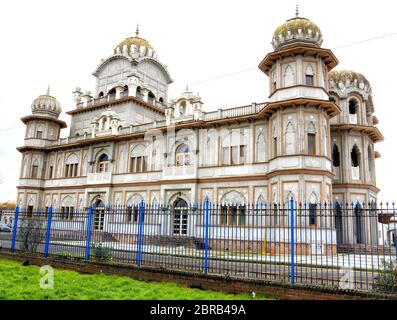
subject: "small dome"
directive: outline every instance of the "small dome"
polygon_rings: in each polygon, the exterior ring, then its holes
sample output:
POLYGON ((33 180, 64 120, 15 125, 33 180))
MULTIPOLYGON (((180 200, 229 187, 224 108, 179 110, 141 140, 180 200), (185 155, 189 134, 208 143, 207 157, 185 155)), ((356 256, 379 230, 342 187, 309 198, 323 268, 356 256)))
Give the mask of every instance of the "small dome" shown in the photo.
POLYGON ((355 87, 362 90, 369 92, 371 91, 371 87, 369 81, 365 77, 365 76, 360 73, 349 70, 335 70, 328 73, 328 77, 330 88, 337 87, 340 89, 351 87, 355 87))
POLYGON ((41 114, 58 118, 60 113, 61 113, 61 106, 57 99, 49 94, 49 88, 46 95, 41 95, 34 100, 31 106, 33 115, 34 114, 41 114))
POLYGON ((305 18, 299 17, 299 13, 297 9, 296 13, 296 17, 288 20, 283 24, 276 29, 273 36, 272 43, 274 50, 278 50, 285 46, 292 44, 296 42, 303 42, 320 47, 323 41, 321 31, 317 25, 311 21, 305 18))
POLYGON ((114 48, 114 53, 117 54, 117 53, 131 55, 135 52, 139 54, 141 56, 155 56, 155 52, 153 48, 148 41, 144 39, 139 37, 139 29, 137 26, 136 35, 137 36, 127 38, 117 45, 115 49, 114 48))

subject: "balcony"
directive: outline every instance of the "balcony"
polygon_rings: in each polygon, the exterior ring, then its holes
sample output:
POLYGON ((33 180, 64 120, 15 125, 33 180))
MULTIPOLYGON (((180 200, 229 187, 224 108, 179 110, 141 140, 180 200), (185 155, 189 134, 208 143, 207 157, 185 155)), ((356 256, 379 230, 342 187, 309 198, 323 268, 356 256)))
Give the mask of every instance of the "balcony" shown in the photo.
POLYGON ((103 172, 99 173, 88 173, 87 176, 87 184, 108 184, 112 182, 112 173, 110 172, 103 172))
POLYGON ((360 168, 358 165, 357 167, 353 167, 351 168, 352 170, 352 180, 356 180, 354 181, 360 180, 360 168))
POLYGON ((174 166, 164 167, 163 170, 163 180, 179 179, 183 179, 196 178, 197 176, 197 166, 195 165, 188 165, 186 166, 174 166))

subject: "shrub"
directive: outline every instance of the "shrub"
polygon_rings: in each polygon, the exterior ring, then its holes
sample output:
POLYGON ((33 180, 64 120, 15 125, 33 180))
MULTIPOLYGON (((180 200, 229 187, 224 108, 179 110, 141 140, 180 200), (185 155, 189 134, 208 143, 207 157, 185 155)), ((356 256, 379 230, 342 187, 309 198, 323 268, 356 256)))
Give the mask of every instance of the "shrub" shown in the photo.
POLYGON ((101 242, 97 242, 97 243, 92 244, 92 253, 93 251, 92 257, 94 260, 103 261, 111 261, 112 259, 109 248, 103 247, 103 245, 101 242))

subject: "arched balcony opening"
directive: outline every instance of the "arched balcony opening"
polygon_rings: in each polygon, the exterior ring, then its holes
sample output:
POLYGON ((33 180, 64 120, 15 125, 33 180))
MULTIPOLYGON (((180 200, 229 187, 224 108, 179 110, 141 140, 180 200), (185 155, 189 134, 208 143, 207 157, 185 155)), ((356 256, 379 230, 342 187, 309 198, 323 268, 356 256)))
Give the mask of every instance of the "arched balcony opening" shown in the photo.
POLYGON ((355 180, 359 180, 360 178, 360 153, 359 149, 357 145, 354 145, 351 152, 351 159, 352 175, 352 179, 355 180))
POLYGON ((154 105, 156 101, 155 96, 150 90, 148 93, 148 102, 149 104, 153 104, 154 105))
POLYGON ((357 124, 358 122, 358 101, 355 99, 350 99, 349 102, 349 106, 348 104, 349 110, 349 123, 353 124, 357 124))

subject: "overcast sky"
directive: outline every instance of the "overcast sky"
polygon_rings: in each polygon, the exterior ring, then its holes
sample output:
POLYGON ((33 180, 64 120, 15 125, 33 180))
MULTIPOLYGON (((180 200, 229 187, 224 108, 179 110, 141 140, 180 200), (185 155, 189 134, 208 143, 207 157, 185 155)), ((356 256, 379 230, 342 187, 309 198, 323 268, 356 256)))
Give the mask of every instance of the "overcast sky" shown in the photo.
MULTIPOLYGON (((0 59, 1 80, 0 95, 1 118, 0 123, 0 175, 5 177, 0 189, 0 201, 16 199, 16 188, 20 167, 21 155, 15 148, 23 144, 25 127, 19 119, 31 113, 30 105, 35 97, 46 92, 47 86, 51 82, 51 94, 57 97, 64 112, 73 109, 72 92, 77 85, 84 90, 95 90, 95 80, 92 73, 102 58, 109 56, 116 45, 127 37, 135 35, 136 23, 140 25, 140 36, 148 40, 156 50, 160 61, 167 65, 174 82, 170 87, 170 98, 175 97, 184 90, 187 83, 192 91, 201 93, 205 111, 266 101, 268 96, 268 79, 257 67, 262 58, 272 50, 270 43, 273 32, 278 26, 294 15, 296 3, 300 8, 300 15, 310 19, 320 27, 324 38, 323 47, 332 49, 340 62, 336 69, 349 69, 363 73, 372 84, 375 112, 380 122, 378 126, 385 137, 385 142, 376 144, 376 148, 383 156, 376 161, 378 187, 382 190, 378 199, 388 200, 397 199, 396 182, 396 148, 397 106, 395 101, 397 68, 395 61, 397 49, 397 33, 396 17, 397 11, 397 1, 291 0, 266 1, 262 0, 230 1, 211 0, 157 1, 113 0, 81 1, 43 1, 14 1, 1 2, 0 17, 1 42, 0 59), (345 47, 350 44, 385 35, 390 36, 345 47)), ((63 113, 60 117, 69 123, 71 119, 63 113)), ((63 136, 69 134, 67 128, 63 136)))

